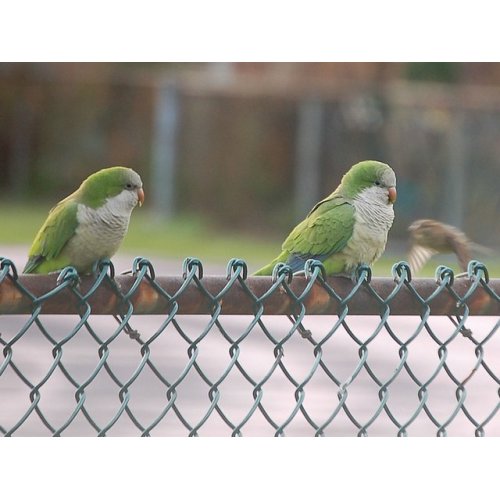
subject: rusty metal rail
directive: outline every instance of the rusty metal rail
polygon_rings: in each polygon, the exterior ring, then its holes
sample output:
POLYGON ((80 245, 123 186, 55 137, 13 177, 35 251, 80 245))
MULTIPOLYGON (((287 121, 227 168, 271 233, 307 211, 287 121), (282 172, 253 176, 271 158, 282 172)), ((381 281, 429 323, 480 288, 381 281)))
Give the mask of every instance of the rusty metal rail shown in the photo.
POLYGON ((71 287, 61 281, 58 272, 50 275, 20 275, 15 278, 4 279, 0 284, 0 314, 31 314, 34 304, 41 304, 40 314, 74 314, 82 298, 96 315, 124 314, 131 303, 134 315, 169 313, 174 302, 178 308, 177 314, 212 314, 215 303, 220 306, 219 314, 234 315, 255 314, 256 303, 266 315, 287 315, 296 313, 297 303, 302 304, 309 315, 339 314, 348 302, 350 315, 378 315, 382 304, 389 305, 392 315, 420 315, 425 307, 430 307, 433 315, 452 315, 461 314, 465 305, 470 315, 489 315, 500 316, 500 279, 488 280, 488 287, 478 286, 479 282, 474 276, 442 281, 429 278, 422 278, 405 281, 402 276, 390 278, 364 278, 361 283, 342 277, 327 278, 295 276, 288 283, 267 277, 217 276, 186 275, 182 276, 119 275, 109 279, 99 279, 96 287, 96 276, 83 276, 73 281, 74 276, 69 275, 71 287))

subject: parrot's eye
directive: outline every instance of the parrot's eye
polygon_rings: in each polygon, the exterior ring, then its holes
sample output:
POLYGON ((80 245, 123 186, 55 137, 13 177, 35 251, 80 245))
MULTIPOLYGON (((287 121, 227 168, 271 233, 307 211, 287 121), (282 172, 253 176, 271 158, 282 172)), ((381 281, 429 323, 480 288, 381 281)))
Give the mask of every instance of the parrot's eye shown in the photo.
POLYGON ((375 181, 375 185, 378 186, 382 185, 381 184, 380 181, 375 181))
POLYGON ((126 186, 127 189, 132 189, 132 187, 133 187, 131 183, 127 183, 126 186))

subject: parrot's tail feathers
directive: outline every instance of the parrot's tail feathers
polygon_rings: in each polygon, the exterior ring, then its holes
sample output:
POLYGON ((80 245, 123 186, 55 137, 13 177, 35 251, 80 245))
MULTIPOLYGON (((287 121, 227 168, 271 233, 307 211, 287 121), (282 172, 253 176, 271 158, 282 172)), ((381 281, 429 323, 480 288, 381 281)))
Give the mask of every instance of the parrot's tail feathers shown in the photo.
POLYGON ((287 262, 288 256, 285 252, 283 252, 279 255, 268 264, 260 269, 254 273, 254 276, 272 276, 273 272, 274 269, 277 264, 281 262, 287 262))
POLYGON ((34 255, 36 256, 31 256, 25 266, 22 273, 25 274, 29 274, 35 272, 38 267, 41 263, 45 261, 44 257, 40 255, 34 255))
POLYGON ((274 261, 272 262, 253 273, 254 276, 271 276, 276 263, 274 261))

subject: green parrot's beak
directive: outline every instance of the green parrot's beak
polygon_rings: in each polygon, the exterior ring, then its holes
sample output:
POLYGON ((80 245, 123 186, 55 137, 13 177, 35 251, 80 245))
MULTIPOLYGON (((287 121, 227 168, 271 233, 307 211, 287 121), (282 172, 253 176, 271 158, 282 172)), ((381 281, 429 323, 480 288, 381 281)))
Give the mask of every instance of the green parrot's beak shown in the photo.
POLYGON ((388 190, 388 199, 389 203, 394 204, 396 200, 397 196, 397 192, 395 187, 390 187, 388 190))
POLYGON ((144 198, 145 198, 144 192, 142 188, 143 187, 139 188, 137 192, 138 198, 138 203, 140 207, 141 207, 144 202, 144 198))

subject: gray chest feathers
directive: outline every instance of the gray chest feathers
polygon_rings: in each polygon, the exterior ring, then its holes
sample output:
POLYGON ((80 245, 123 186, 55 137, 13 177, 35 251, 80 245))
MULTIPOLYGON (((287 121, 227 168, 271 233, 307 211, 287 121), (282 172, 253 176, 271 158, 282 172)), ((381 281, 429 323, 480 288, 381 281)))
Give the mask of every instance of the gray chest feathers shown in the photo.
POLYGON ((123 204, 118 200, 110 200, 102 206, 96 209, 89 208, 84 205, 79 205, 77 214, 78 226, 74 236, 68 243, 66 250, 75 266, 82 268, 90 267, 97 259, 110 258, 115 254, 127 233, 132 207, 123 204))
POLYGON ((355 223, 352 237, 348 245, 354 261, 370 264, 377 260, 383 252, 386 245, 389 229, 391 228, 394 218, 393 204, 382 203, 377 199, 361 198, 354 201, 355 209, 355 223))

